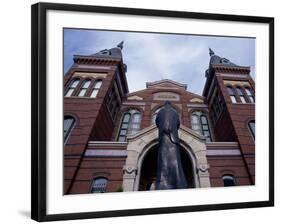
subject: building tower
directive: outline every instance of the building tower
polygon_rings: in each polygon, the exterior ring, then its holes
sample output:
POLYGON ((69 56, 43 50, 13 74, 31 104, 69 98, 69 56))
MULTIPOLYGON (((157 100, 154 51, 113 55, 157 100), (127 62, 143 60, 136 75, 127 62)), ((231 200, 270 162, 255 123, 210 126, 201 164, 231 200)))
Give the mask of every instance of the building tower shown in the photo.
POLYGON ((78 173, 89 141, 110 141, 111 139, 114 127, 114 122, 119 111, 122 99, 128 92, 127 80, 125 74, 126 70, 126 66, 123 62, 122 55, 123 41, 112 49, 104 49, 97 53, 88 56, 76 55, 73 57, 74 63, 64 77, 64 168, 64 193, 69 194, 81 191, 77 188, 83 188, 83 173, 78 173))
POLYGON ((215 134, 214 138, 216 142, 238 142, 242 158, 247 171, 247 176, 245 176, 245 181, 251 181, 245 184, 255 184, 255 95, 255 84, 250 75, 250 67, 238 66, 227 59, 216 55, 210 48, 209 50, 210 60, 209 67, 206 72, 206 81, 203 93, 209 106, 210 115, 215 134))

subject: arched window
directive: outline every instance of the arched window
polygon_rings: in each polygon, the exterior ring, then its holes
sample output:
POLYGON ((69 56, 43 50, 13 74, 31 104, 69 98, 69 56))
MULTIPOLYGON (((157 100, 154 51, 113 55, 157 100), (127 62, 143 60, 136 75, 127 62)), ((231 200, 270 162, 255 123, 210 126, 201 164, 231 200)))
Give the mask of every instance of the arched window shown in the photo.
POLYGON ((92 80, 85 80, 81 88, 80 89, 78 96, 82 97, 85 96, 87 90, 90 85, 91 81, 92 80))
POLYGON ((106 189, 108 181, 106 178, 102 177, 99 177, 95 179, 92 184, 91 188, 90 193, 102 193, 106 192, 106 189))
POLYGON ((72 81, 67 90, 65 93, 65 96, 68 97, 73 95, 73 93, 78 85, 80 80, 79 79, 76 79, 72 80, 72 81))
POLYGON ((236 186, 236 181, 234 176, 230 175, 224 175, 222 178, 223 182, 225 187, 234 186, 236 186))
POLYGON ((227 91, 229 95, 232 102, 233 103, 237 103, 236 97, 233 89, 231 86, 227 86, 227 91))
POLYGON ((241 88, 242 87, 237 87, 236 90, 237 88, 237 92, 239 96, 240 100, 242 103, 246 103, 246 100, 243 92, 241 88))
POLYGON ((65 142, 69 135, 75 123, 75 119, 71 116, 64 116, 64 142, 65 142))
POLYGON ((207 116, 205 115, 200 111, 196 111, 192 113, 191 118, 191 125, 193 130, 199 134, 200 134, 206 137, 206 141, 210 142, 211 140, 210 130, 209 128, 207 116))
POLYGON ((138 132, 140 128, 141 120, 141 113, 138 111, 134 109, 132 109, 125 113, 124 113, 122 121, 119 132, 118 141, 121 142, 125 142, 127 137, 127 134, 134 134, 138 132))
POLYGON ((248 87, 246 87, 245 90, 248 97, 251 103, 254 103, 255 101, 255 99, 251 89, 248 87))
POLYGON ((250 121, 248 124, 248 126, 253 137, 255 140, 255 121, 250 121))
POLYGON ((155 111, 152 116, 152 118, 151 123, 154 124, 156 123, 156 117, 158 113, 163 107, 161 107, 156 110, 155 111))
POLYGON ((102 82, 103 81, 100 80, 96 81, 93 87, 92 92, 90 96, 90 97, 95 98, 96 98, 97 95, 102 84, 102 82))

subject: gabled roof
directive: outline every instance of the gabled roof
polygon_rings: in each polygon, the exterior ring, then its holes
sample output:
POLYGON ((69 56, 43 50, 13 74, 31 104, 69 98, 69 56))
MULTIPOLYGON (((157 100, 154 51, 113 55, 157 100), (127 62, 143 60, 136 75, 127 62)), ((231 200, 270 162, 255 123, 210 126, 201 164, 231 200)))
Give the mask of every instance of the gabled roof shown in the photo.
POLYGON ((163 87, 170 88, 168 87, 175 88, 180 88, 185 90, 187 89, 187 85, 185 84, 183 84, 173 81, 174 80, 164 79, 163 80, 152 82, 147 82, 146 85, 147 88, 159 88, 163 87))

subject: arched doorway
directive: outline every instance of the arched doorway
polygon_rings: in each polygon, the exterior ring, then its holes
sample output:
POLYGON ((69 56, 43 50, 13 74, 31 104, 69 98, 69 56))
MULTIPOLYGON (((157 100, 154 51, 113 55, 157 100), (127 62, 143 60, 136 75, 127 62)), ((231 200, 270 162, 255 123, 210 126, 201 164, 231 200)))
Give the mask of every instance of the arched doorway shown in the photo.
MULTIPOLYGON (((152 125, 131 136, 127 136, 128 143, 127 148, 127 155, 126 162, 123 168, 123 182, 122 186, 124 191, 137 191, 141 189, 151 188, 148 182, 153 182, 153 174, 156 178, 156 167, 153 168, 153 164, 157 164, 157 149, 155 148, 158 142, 158 130, 156 126, 152 125), (142 178, 142 187, 140 187, 141 174, 147 173, 147 175, 142 178), (146 185, 143 181, 147 180, 146 185), (147 162, 143 161, 147 159, 147 162)), ((193 181, 189 181, 193 184, 193 187, 199 188, 206 187, 210 187, 210 180, 208 171, 209 167, 207 160, 207 151, 205 142, 205 138, 188 128, 180 126, 179 131, 179 136, 181 147, 181 151, 186 174, 188 178, 193 177, 193 181), (192 176, 190 172, 194 172, 192 176), (187 167, 192 166, 192 169, 187 167), (186 165, 190 163, 190 166, 186 165)))
MULTIPOLYGON (((140 173, 139 188, 138 190, 141 191, 154 190, 155 188, 156 179, 157 175, 157 163, 158 149, 158 145, 155 145, 147 152, 143 160, 141 167, 140 173)), ((193 188, 195 187, 194 178, 194 170, 193 166, 192 161, 186 150, 182 146, 180 149, 181 159, 181 161, 185 176, 186 179, 188 184, 188 188, 193 188)))

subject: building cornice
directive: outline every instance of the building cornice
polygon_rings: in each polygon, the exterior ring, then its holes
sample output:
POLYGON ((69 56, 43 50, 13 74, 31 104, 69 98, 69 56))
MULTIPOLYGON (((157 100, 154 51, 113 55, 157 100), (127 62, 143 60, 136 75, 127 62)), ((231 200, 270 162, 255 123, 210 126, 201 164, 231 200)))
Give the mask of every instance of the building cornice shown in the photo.
POLYGON ((172 80, 166 79, 161 79, 163 80, 152 82, 147 82, 146 84, 146 88, 153 88, 159 86, 157 85, 167 84, 171 84, 176 86, 185 90, 187 89, 187 85, 186 84, 182 84, 172 80))

